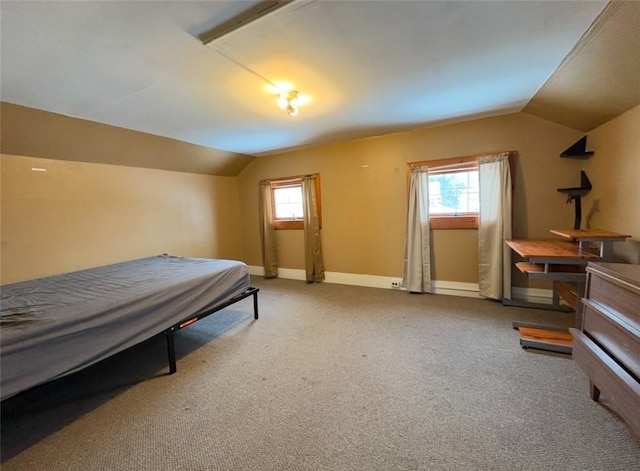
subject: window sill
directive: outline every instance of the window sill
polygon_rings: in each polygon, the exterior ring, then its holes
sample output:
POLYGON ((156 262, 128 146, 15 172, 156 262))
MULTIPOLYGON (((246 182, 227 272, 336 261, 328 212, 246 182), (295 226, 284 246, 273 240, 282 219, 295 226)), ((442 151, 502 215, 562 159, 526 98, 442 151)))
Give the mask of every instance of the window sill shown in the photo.
POLYGON ((274 229, 279 230, 304 230, 304 220, 274 220, 274 229))
POLYGON ((478 229, 478 216, 434 216, 429 218, 430 228, 433 229, 478 229))

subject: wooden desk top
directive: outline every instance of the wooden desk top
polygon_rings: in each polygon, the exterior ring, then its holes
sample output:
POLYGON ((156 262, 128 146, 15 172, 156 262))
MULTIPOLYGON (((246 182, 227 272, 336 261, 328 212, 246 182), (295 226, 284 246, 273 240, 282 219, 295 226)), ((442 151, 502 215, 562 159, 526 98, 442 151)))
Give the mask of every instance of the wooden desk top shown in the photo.
POLYGON ((573 241, 604 241, 623 240, 632 236, 623 234, 597 229, 576 230, 574 229, 551 229, 550 232, 554 234, 573 241))
POLYGON ((519 240, 505 240, 506 244, 519 255, 524 258, 529 258, 533 257, 546 258, 571 259, 594 260, 599 260, 599 256, 579 249, 577 245, 568 241, 553 239, 539 239, 535 240, 527 239, 521 239, 519 240))

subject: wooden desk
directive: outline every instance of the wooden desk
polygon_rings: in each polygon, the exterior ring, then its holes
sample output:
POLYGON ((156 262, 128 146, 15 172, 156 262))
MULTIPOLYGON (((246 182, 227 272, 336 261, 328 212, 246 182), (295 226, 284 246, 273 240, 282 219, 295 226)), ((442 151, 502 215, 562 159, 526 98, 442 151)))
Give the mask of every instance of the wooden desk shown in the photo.
MULTIPOLYGON (((584 295, 586 278, 585 266, 588 262, 609 260, 612 255, 612 243, 618 241, 623 241, 631 236, 598 229, 579 230, 571 229, 553 229, 549 231, 567 240, 550 239, 532 240, 527 239, 513 240, 505 240, 505 244, 526 261, 515 264, 518 269, 532 279, 544 279, 552 282, 553 296, 551 305, 508 300, 504 300, 502 304, 571 312, 570 308, 561 304, 560 299, 564 300, 575 312, 574 325, 579 328, 582 324, 583 307, 582 300, 584 295), (589 246, 593 241, 600 245, 598 254, 588 250, 589 246)), ((515 321, 512 325, 523 334, 520 342, 522 346, 564 353, 571 353, 571 337, 563 328, 515 321), (527 328, 531 331, 524 334, 527 328)))
MULTIPOLYGON (((553 290, 552 305, 509 300, 503 300, 504 305, 518 306, 569 312, 581 313, 582 309, 581 300, 583 296, 586 278, 585 267, 588 262, 599 260, 598 255, 580 249, 578 244, 564 240, 554 239, 543 239, 537 240, 523 239, 517 240, 505 240, 505 244, 526 261, 516 263, 516 267, 530 278, 535 279, 544 279, 552 282, 553 290), (562 298, 569 306, 559 303, 562 298)), ((521 332, 520 344, 525 348, 534 348, 563 353, 571 353, 571 337, 566 328, 513 321, 513 327, 521 332)), ((580 319, 574 319, 574 325, 579 325, 580 319)))
POLYGON ((505 240, 505 243, 520 256, 528 259, 534 263, 556 263, 560 264, 567 263, 581 263, 585 264, 589 261, 598 260, 599 256, 589 252, 580 249, 578 245, 574 243, 562 240, 552 239, 541 239, 537 240, 525 239, 513 239, 511 240, 505 240))
POLYGON ((560 304, 561 296, 575 311, 580 312, 581 287, 583 287, 586 276, 584 267, 590 261, 599 261, 599 256, 587 251, 581 250, 577 244, 566 241, 554 239, 546 239, 536 240, 522 239, 520 240, 505 240, 505 244, 521 257, 528 260, 524 262, 518 262, 514 265, 531 279, 544 279, 552 282, 553 288, 553 299, 551 305, 507 300, 506 305, 513 305, 570 312, 569 308, 560 304), (561 283, 572 283, 576 285, 575 290, 561 283))
POLYGON ((632 236, 599 229, 551 229, 550 232, 567 239, 579 241, 582 240, 600 241, 604 240, 621 241, 632 236))
POLYGON ((602 261, 611 261, 613 250, 613 242, 622 241, 632 236, 625 234, 621 234, 599 229, 574 230, 576 229, 551 229, 550 232, 566 239, 577 242, 581 250, 587 250, 587 245, 592 242, 599 243, 599 256, 602 261))

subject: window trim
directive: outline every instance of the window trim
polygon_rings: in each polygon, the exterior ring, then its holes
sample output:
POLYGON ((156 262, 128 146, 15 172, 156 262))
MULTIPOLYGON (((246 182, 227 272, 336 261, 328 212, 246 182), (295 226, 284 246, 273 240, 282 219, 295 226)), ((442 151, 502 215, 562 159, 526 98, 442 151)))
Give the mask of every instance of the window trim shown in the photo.
MULTIPOLYGON (((271 202, 274 219, 273 221, 275 230, 304 230, 304 219, 291 219, 275 218, 275 203, 274 190, 278 188, 300 186, 301 188, 303 176, 293 176, 291 177, 284 177, 270 180, 271 194, 271 202)), ((320 174, 314 174, 316 178, 314 179, 318 211, 318 216, 320 228, 322 228, 322 216, 320 182, 320 174)))
MULTIPOLYGON (((450 171, 462 171, 478 169, 478 159, 483 156, 497 154, 507 153, 509 157, 509 164, 511 169, 512 179, 512 192, 515 178, 515 160, 517 153, 516 151, 486 153, 467 156, 433 160, 426 160, 407 163, 407 192, 410 173, 414 167, 428 167, 434 174, 443 173, 450 171)), ((431 229, 477 229, 479 224, 479 213, 462 213, 458 215, 450 214, 441 214, 430 216, 429 221, 431 229)))
POLYGON ((433 229, 478 229, 479 217, 476 213, 466 213, 468 214, 456 215, 444 215, 430 216, 429 220, 430 228, 433 229))

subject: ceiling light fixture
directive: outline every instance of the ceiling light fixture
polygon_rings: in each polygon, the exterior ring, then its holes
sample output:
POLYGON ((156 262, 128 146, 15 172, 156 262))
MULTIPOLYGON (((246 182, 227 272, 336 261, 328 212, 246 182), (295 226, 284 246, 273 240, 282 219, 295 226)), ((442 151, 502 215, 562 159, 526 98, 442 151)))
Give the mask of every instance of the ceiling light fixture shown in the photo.
POLYGON ((259 78, 272 87, 273 92, 278 94, 278 103, 279 107, 286 110, 290 116, 296 116, 299 111, 299 106, 300 102, 299 97, 299 92, 294 90, 288 90, 288 85, 277 84, 240 62, 215 47, 212 47, 216 53, 233 63, 244 70, 259 78))
POLYGON ((296 116, 299 110, 298 105, 298 92, 293 90, 283 91, 279 96, 278 103, 281 109, 285 109, 290 116, 296 116))
MULTIPOLYGON (((258 4, 234 17, 220 25, 198 36, 203 44, 210 47, 218 54, 234 64, 264 81, 275 88, 279 96, 278 103, 281 108, 286 110, 290 116, 296 116, 299 111, 298 91, 289 90, 275 83, 234 58, 222 51, 218 44, 218 40, 229 35, 234 32, 289 5, 294 4, 294 0, 261 0, 258 4)), ((305 4, 313 3, 314 0, 305 4)))

